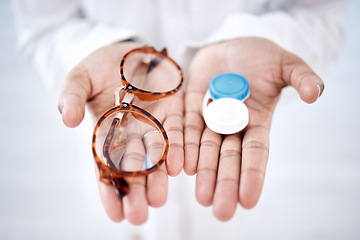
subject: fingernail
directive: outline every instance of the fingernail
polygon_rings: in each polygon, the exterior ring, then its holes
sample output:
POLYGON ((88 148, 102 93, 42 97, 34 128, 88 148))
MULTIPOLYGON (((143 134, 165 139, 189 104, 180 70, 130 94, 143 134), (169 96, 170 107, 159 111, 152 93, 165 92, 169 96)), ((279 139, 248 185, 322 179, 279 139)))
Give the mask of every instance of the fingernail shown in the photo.
POLYGON ((319 90, 318 97, 319 99, 322 94, 321 88, 320 84, 317 84, 319 90))
POLYGON ((59 105, 58 107, 58 111, 60 112, 61 115, 63 113, 64 107, 63 105, 59 105))

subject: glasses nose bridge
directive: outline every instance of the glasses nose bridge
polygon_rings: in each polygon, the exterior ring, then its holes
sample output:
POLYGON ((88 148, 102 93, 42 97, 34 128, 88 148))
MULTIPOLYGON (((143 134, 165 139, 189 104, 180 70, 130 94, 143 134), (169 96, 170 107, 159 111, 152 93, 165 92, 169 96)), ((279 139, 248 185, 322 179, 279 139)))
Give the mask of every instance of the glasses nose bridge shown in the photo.
POLYGON ((128 93, 125 86, 121 86, 123 87, 118 87, 115 91, 115 105, 118 106, 123 102, 127 103, 131 103, 132 102, 134 98, 134 94, 132 93, 128 93), (120 94, 123 90, 124 94, 124 96, 121 100, 120 95, 120 94))

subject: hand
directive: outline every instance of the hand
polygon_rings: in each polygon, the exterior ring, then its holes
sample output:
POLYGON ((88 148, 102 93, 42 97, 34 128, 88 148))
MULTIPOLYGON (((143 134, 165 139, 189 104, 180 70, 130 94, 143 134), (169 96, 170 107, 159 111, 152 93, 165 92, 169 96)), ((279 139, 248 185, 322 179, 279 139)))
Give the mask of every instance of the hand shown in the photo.
POLYGON ((245 208, 249 209, 255 206, 261 194, 269 152, 269 134, 273 113, 283 87, 290 85, 295 87, 303 101, 307 103, 312 103, 316 101, 324 89, 324 84, 303 60, 281 48, 272 42, 262 38, 242 38, 207 46, 198 52, 190 65, 187 86, 185 94, 185 156, 184 171, 190 175, 197 173, 196 182, 196 197, 199 203, 205 206, 213 205, 213 213, 220 220, 225 221, 231 219, 235 211, 238 201, 245 208), (250 82, 250 96, 245 102, 249 110, 249 124, 242 132, 231 135, 221 135, 213 132, 205 126, 202 114, 202 101, 211 79, 216 75, 225 72, 233 72, 241 74, 250 82))
MULTIPOLYGON (((99 181, 99 189, 102 201, 108 216, 114 221, 120 221, 126 218, 131 223, 136 225, 144 223, 147 219, 148 215, 148 206, 157 207, 161 206, 165 203, 167 196, 167 178, 168 174, 172 176, 178 175, 182 169, 184 160, 183 145, 183 130, 182 126, 183 106, 183 94, 181 90, 173 96, 161 100, 151 105, 151 110, 146 109, 162 123, 168 135, 170 143, 170 147, 166 164, 156 171, 147 177, 127 178, 130 191, 121 201, 116 194, 114 187, 99 181)), ((71 71, 66 80, 59 102, 59 109, 62 114, 64 124, 69 127, 75 127, 79 125, 83 119, 86 105, 90 111, 95 124, 105 111, 115 106, 114 93, 116 88, 121 86, 119 71, 120 62, 123 56, 129 51, 140 46, 132 42, 123 42, 116 44, 107 46, 99 49, 91 54, 81 62, 71 71)), ((134 105, 138 105, 135 99, 134 105)), ((94 161, 92 158, 88 161, 94 161)))

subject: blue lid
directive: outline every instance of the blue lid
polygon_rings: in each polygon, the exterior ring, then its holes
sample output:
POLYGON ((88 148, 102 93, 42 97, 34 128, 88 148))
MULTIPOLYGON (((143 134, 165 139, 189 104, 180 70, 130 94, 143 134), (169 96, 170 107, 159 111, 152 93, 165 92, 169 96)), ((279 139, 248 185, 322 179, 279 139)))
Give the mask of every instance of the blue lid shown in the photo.
POLYGON ((238 74, 234 73, 223 73, 214 77, 211 81, 209 87, 210 92, 211 96, 215 99, 224 98, 233 98, 237 99, 241 101, 245 100, 249 95, 249 84, 247 80, 242 76, 238 74))

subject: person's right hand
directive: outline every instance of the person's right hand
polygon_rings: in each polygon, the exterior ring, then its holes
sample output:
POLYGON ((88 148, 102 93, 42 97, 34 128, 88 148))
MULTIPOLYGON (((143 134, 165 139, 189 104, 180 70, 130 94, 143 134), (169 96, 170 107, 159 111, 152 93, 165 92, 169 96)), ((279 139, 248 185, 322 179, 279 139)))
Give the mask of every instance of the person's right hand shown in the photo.
MULTIPOLYGON (((170 147, 166 163, 158 170, 146 177, 127 178, 130 191, 121 201, 116 194, 114 187, 99 181, 99 173, 97 172, 100 193, 103 204, 108 215, 113 221, 120 221, 126 218, 131 223, 135 225, 142 224, 147 220, 148 214, 148 206, 159 207, 163 205, 167 198, 167 175, 175 176, 179 174, 183 166, 184 157, 183 148, 183 128, 182 124, 183 108, 183 93, 181 90, 175 95, 162 100, 153 105, 150 112, 162 123, 168 135, 170 143, 170 147)), ((121 86, 121 82, 119 74, 119 67, 122 57, 130 50, 140 47, 137 43, 131 42, 122 42, 101 48, 95 51, 78 64, 69 74, 64 84, 58 107, 62 115, 64 124, 68 127, 75 127, 79 125, 84 117, 86 104, 90 112, 95 124, 102 115, 106 111, 114 106, 114 95, 115 89, 121 86)))

